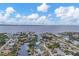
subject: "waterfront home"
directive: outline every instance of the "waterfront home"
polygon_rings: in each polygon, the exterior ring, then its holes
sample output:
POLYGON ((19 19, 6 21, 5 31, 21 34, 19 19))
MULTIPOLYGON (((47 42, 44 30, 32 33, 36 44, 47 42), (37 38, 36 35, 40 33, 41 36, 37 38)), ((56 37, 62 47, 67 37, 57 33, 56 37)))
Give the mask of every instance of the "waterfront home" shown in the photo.
POLYGON ((7 55, 12 52, 11 51, 10 49, 6 49, 2 51, 3 56, 4 55, 7 55))
POLYGON ((66 55, 62 50, 58 48, 54 48, 53 52, 54 51, 55 51, 54 55, 58 56, 56 55, 61 56, 62 56, 66 55))
POLYGON ((79 45, 79 41, 74 40, 74 41, 71 42, 75 45, 79 45))
POLYGON ((67 45, 63 43, 59 43, 60 45, 60 49, 63 50, 71 48, 72 47, 70 47, 67 45))
POLYGON ((69 36, 64 36, 64 39, 68 41, 69 40, 69 36))

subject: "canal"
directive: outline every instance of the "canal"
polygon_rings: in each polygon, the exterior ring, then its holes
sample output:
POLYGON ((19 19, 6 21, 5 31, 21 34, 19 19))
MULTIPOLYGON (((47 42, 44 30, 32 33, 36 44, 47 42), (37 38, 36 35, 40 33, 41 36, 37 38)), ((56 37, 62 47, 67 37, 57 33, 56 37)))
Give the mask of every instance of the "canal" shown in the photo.
MULTIPOLYGON (((29 50, 28 44, 29 46, 29 42, 27 43, 25 43, 20 46, 20 50, 18 52, 18 56, 28 56, 29 55, 28 48, 29 50)), ((38 32, 37 35, 38 36, 37 39, 36 46, 35 44, 36 49, 40 49, 39 45, 40 43, 40 38, 41 38, 38 32)), ((39 53, 40 53, 40 52, 39 51, 39 53)))
POLYGON ((24 44, 20 46, 20 50, 18 52, 18 56, 28 56, 28 50, 27 52, 28 48, 28 43, 24 43, 24 44))

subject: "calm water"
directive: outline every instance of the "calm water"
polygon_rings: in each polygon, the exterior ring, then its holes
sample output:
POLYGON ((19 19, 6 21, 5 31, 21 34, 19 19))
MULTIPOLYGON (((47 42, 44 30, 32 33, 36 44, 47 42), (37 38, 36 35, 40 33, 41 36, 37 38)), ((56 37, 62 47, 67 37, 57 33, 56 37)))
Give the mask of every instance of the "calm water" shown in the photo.
POLYGON ((28 54, 27 48, 28 49, 27 43, 23 43, 25 44, 21 45, 20 50, 18 52, 18 56, 27 56, 28 54))
POLYGON ((56 25, 44 25, 46 26, 42 25, 44 26, 0 26, 0 32, 9 32, 7 33, 14 32, 12 33, 21 32, 29 32, 29 31, 41 33, 39 32, 50 32, 54 33, 65 32, 65 31, 70 32, 74 32, 72 31, 77 32, 79 32, 79 26, 70 26, 62 25, 64 26, 56 25))

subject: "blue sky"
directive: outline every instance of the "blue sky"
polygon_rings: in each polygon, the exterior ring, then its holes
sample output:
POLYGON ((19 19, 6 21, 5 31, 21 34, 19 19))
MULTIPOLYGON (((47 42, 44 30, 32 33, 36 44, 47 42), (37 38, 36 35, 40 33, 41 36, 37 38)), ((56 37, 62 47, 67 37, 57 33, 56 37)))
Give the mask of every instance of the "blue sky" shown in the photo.
MULTIPOLYGON (((0 3, 0 10, 4 10, 8 7, 12 7, 18 12, 24 14, 29 14, 33 12, 38 12, 36 13, 44 14, 39 12, 37 10, 37 6, 41 5, 43 3, 0 3)), ((79 7, 79 4, 77 3, 48 3, 46 4, 51 6, 48 12, 49 13, 54 13, 54 10, 59 7, 62 6, 67 7, 68 6, 72 6, 79 7)), ((47 13, 43 13, 45 14, 47 13)))
POLYGON ((0 24, 10 24, 13 25, 11 24, 20 25, 79 25, 79 4, 77 3, 0 3, 0 24))

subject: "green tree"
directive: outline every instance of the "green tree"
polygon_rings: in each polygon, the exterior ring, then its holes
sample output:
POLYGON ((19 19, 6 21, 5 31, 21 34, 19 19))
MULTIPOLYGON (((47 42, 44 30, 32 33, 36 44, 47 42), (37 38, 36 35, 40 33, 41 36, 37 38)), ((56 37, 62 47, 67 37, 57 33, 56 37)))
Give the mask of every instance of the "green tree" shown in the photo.
POLYGON ((5 43, 5 39, 8 39, 8 36, 2 33, 0 33, 0 45, 6 44, 5 43))

